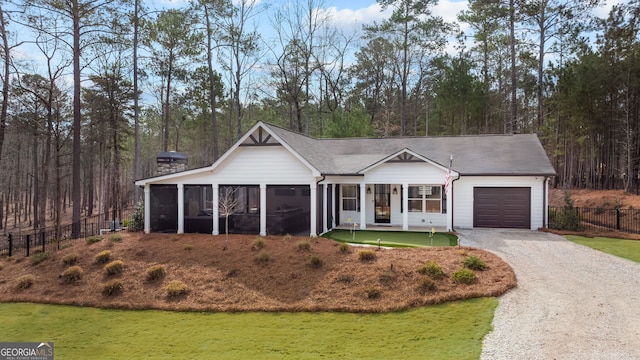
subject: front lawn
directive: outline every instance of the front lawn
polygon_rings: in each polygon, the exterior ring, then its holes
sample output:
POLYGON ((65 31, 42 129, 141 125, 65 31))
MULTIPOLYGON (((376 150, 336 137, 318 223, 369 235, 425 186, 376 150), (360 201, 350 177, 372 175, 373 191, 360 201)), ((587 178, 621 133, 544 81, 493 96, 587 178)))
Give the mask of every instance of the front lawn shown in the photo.
POLYGON ((495 307, 498 302, 496 298, 479 298, 400 312, 376 314, 333 313, 208 313, 187 312, 112 310, 67 306, 20 303, 0 303, 0 340, 7 341, 54 342, 56 359, 132 359, 136 358, 177 359, 213 358, 218 359, 317 359, 321 358, 378 359, 479 359, 483 337, 490 331, 495 307))
POLYGON ((570 241, 617 256, 631 260, 636 262, 640 262, 640 241, 636 240, 631 240, 611 238, 601 237, 590 238, 581 236, 569 235, 565 237, 570 241))
POLYGON ((428 232, 387 231, 357 230, 353 231, 340 229, 335 229, 322 236, 328 238, 338 241, 358 244, 377 245, 380 238, 380 246, 397 247, 439 246, 456 246, 458 239, 456 235, 437 232, 431 236, 432 234, 428 232))

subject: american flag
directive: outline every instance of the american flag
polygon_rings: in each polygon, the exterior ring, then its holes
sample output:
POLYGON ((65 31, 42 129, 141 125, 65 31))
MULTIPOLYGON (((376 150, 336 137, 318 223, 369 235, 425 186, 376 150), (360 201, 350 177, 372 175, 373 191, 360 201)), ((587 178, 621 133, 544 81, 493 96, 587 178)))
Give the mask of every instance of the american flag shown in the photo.
POLYGON ((451 170, 453 158, 453 155, 450 156, 450 161, 449 166, 446 173, 445 177, 444 192, 446 194, 448 193, 448 189, 450 185, 451 181, 451 170))

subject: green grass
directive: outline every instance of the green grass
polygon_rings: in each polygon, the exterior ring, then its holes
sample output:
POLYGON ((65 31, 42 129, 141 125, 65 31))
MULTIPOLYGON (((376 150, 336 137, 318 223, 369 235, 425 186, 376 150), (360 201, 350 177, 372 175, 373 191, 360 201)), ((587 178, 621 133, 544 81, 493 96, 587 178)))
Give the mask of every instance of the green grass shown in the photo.
POLYGON ((436 246, 457 246, 457 236, 451 234, 436 232, 431 238, 428 232, 380 231, 360 230, 354 231, 355 235, 355 241, 353 238, 353 233, 349 230, 336 229, 324 234, 323 237, 330 238, 337 241, 363 244, 378 245, 377 239, 380 239, 380 246, 399 247, 436 246))
POLYGON ((483 337, 490 331, 494 310, 498 302, 496 298, 481 298, 420 308, 404 312, 376 314, 330 313, 212 313, 116 310, 24 303, 0 303, 0 340, 5 341, 54 341, 56 359, 132 359, 136 358, 179 359, 211 358, 220 359, 329 359, 333 358, 388 359, 479 359, 483 337))
POLYGON ((613 255, 631 260, 640 263, 640 241, 636 240, 631 240, 611 238, 601 237, 589 238, 580 236, 570 235, 565 237, 570 241, 596 249, 613 255))

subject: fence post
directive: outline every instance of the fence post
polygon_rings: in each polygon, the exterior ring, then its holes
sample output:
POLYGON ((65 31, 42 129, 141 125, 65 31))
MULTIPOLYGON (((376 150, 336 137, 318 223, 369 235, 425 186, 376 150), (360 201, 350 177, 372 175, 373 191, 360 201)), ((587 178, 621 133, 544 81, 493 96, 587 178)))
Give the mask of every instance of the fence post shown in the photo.
POLYGON ((26 237, 26 255, 28 258, 30 251, 30 234, 27 234, 26 237))
POLYGON ((12 247, 13 243, 12 238, 12 233, 10 233, 8 234, 9 250, 9 257, 13 256, 12 255, 12 247))
POLYGON ((620 230, 620 210, 617 206, 616 209, 616 230, 620 230))
POLYGON ((42 246, 42 251, 43 253, 46 252, 45 243, 45 234, 44 230, 41 234, 42 246))

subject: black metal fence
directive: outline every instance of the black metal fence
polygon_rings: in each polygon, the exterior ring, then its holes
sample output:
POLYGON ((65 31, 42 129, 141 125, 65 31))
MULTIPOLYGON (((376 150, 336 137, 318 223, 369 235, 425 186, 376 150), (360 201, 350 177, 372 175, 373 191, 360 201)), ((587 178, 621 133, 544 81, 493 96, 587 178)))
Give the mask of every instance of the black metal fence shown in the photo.
POLYGON ((131 223, 134 209, 123 209, 120 216, 116 216, 111 213, 107 215, 101 214, 86 218, 79 223, 63 225, 57 229, 52 227, 41 230, 22 231, 18 233, 13 232, 0 237, 0 254, 7 254, 10 256, 22 255, 27 256, 40 252, 53 252, 65 247, 80 239, 85 239, 92 236, 98 236, 120 231, 126 231, 131 223))
POLYGON ((613 230, 629 233, 640 233, 640 210, 634 209, 615 209, 593 208, 581 208, 549 207, 549 227, 562 230, 592 231, 613 230))

